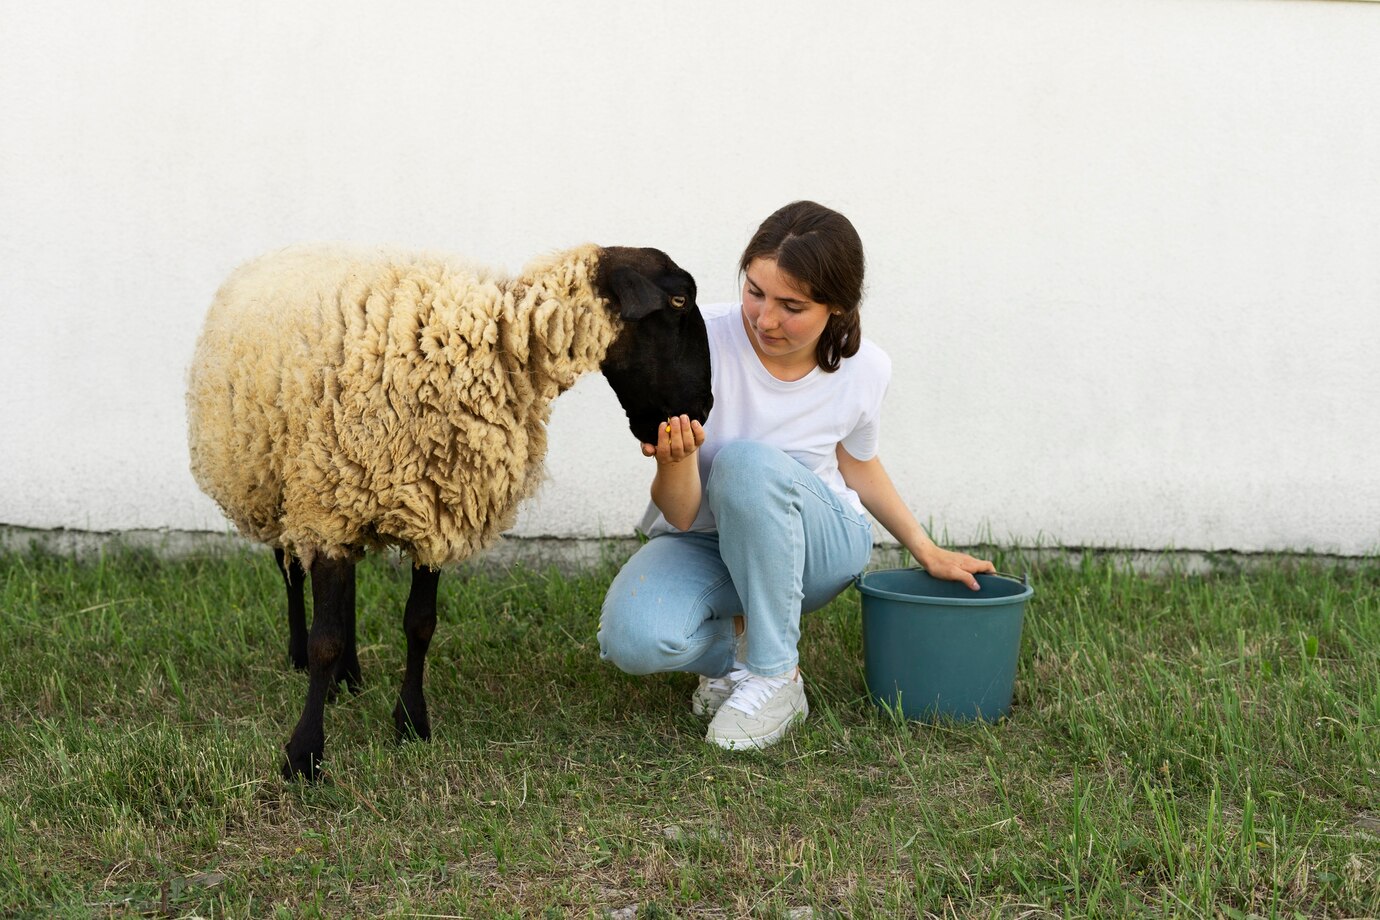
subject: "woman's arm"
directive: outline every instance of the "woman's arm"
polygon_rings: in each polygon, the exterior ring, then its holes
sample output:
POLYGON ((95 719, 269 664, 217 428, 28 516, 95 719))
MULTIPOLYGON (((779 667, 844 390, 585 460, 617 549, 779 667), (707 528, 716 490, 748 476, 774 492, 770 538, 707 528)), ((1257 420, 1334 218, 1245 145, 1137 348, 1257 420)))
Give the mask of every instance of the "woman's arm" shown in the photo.
POLYGON ((904 503, 883 467, 879 456, 867 461, 860 461, 852 457, 840 443, 836 450, 839 469, 848 487, 855 491, 870 514, 907 549, 920 565, 933 577, 962 582, 975 591, 980 588, 973 574, 996 572, 992 563, 965 554, 942 549, 934 543, 904 503))
POLYGON ((642 444, 644 456, 656 456, 658 467, 651 486, 651 499, 670 525, 680 530, 689 529, 698 514, 701 500, 701 486, 695 454, 704 441, 705 435, 701 424, 684 415, 671 419, 659 429, 657 445, 642 444))

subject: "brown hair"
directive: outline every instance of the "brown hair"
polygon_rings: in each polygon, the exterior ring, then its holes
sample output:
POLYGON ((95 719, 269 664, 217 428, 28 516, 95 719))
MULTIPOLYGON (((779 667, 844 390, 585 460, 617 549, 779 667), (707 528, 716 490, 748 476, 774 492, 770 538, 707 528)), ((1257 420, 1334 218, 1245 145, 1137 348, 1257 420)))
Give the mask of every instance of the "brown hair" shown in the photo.
POLYGON ((819 367, 826 372, 836 371, 842 360, 857 353, 861 339, 859 308, 862 297, 864 270, 864 256, 861 240, 852 223, 843 215, 813 201, 797 201, 783 207, 763 221, 745 249, 740 260, 740 272, 745 272, 753 261, 760 258, 775 261, 780 269, 803 286, 810 299, 830 307, 831 314, 817 344, 816 357, 819 367))

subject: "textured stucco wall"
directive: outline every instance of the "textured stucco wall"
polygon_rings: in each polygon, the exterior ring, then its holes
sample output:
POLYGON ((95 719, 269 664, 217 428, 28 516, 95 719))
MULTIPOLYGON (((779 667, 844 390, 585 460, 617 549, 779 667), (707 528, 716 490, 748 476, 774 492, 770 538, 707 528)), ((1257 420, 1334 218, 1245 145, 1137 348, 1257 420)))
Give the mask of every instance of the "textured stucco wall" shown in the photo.
MULTIPOLYGON (((514 269, 535 253, 583 241, 661 246, 698 277, 703 302, 736 298, 735 258, 759 219, 787 200, 811 196, 851 215, 871 257, 864 329, 890 352, 897 369, 886 408, 883 456, 911 505, 940 537, 1084 545, 1366 553, 1380 545, 1380 105, 1380 4, 1281 0, 1051 0, 1045 2, 512 4, 376 3, 0 3, 0 523, 40 528, 221 530, 227 525, 186 473, 182 394, 186 363, 207 301, 226 272, 245 257, 295 241, 332 238, 450 248, 514 269)), ((520 535, 598 536, 629 533, 651 475, 601 378, 587 379, 556 403, 547 486, 520 519, 520 535)))

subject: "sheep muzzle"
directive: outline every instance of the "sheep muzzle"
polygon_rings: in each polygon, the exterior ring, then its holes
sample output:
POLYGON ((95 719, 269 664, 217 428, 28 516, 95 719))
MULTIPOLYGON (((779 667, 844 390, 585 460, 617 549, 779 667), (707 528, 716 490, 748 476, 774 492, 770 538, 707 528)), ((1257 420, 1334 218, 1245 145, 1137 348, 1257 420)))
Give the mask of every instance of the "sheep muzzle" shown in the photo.
POLYGON ((601 368, 627 414, 632 433, 643 443, 656 443, 658 426, 670 417, 683 414, 704 423, 712 407, 709 348, 704 322, 695 301, 696 289, 692 276, 659 250, 612 247, 603 249, 594 283, 599 294, 624 321, 624 327, 608 351, 601 368))

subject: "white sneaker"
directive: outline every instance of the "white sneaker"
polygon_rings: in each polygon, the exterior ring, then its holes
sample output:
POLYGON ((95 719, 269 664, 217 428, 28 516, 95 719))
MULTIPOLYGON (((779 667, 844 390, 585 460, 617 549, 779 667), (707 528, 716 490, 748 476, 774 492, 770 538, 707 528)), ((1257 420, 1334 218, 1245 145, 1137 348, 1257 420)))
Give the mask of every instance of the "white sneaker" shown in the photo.
POLYGON ((731 695, 722 703, 709 725, 705 740, 726 749, 762 749, 779 741, 796 723, 808 715, 808 705, 801 676, 797 668, 795 675, 769 678, 749 673, 739 680, 731 695))
POLYGON ((735 657, 729 673, 721 677, 711 678, 701 675, 698 686, 692 695, 692 711, 694 715, 708 718, 715 715, 725 700, 729 698, 739 682, 748 675, 747 666, 742 662, 746 652, 746 631, 735 636, 735 657))
POLYGON ((713 717, 732 694, 738 683, 748 675, 748 671, 735 669, 725 676, 713 678, 700 675, 698 687, 692 695, 692 711, 694 715, 707 718, 713 717))

